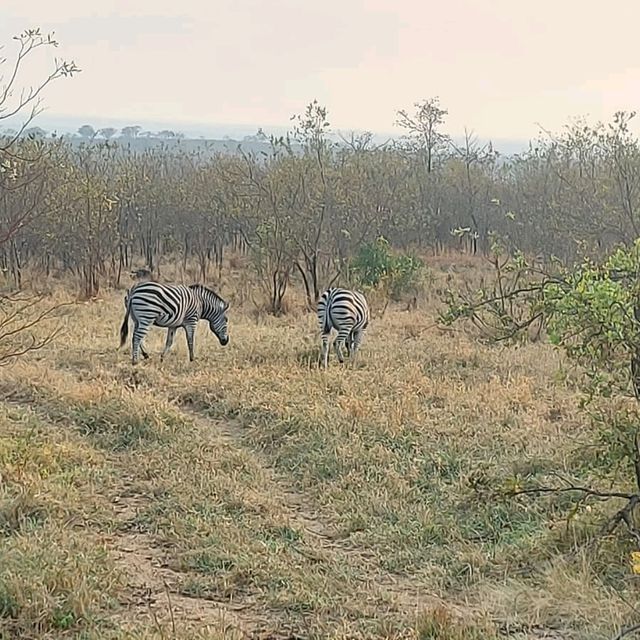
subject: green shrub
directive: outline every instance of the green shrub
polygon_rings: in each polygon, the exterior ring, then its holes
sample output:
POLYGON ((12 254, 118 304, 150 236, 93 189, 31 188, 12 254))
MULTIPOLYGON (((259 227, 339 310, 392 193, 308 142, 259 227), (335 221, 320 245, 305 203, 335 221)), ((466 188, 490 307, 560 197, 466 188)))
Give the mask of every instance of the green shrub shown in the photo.
POLYGON ((349 264, 351 277, 355 284, 366 289, 383 289, 392 300, 400 300, 404 294, 417 293, 424 270, 424 263, 416 256, 409 254, 394 254, 388 241, 384 237, 379 237, 374 241, 363 245, 349 264))

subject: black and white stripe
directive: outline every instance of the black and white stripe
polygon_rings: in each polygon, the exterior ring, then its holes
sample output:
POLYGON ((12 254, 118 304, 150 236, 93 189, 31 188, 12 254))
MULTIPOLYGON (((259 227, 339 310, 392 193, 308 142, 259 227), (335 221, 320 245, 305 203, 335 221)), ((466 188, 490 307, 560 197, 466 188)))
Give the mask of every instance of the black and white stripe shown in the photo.
POLYGON ((194 336, 197 323, 200 319, 208 320, 211 331, 218 337, 220 344, 224 346, 229 342, 226 313, 230 305, 213 291, 200 284, 186 285, 167 285, 149 281, 138 283, 128 290, 125 297, 126 312, 121 329, 121 347, 125 344, 128 334, 128 323, 130 315, 135 323, 132 338, 132 364, 138 363, 140 352, 145 359, 149 356, 144 349, 142 343, 150 327, 154 325, 168 328, 165 346, 161 356, 161 360, 171 348, 177 328, 184 327, 189 351, 190 362, 194 360, 194 336))
POLYGON ((328 364, 329 338, 332 329, 338 330, 338 334, 334 343, 335 350, 339 361, 343 362, 341 346, 345 347, 349 356, 353 356, 354 361, 365 330, 369 324, 370 316, 369 308, 366 300, 362 293, 340 288, 329 288, 322 295, 318 303, 317 313, 322 333, 322 359, 325 369, 328 364))

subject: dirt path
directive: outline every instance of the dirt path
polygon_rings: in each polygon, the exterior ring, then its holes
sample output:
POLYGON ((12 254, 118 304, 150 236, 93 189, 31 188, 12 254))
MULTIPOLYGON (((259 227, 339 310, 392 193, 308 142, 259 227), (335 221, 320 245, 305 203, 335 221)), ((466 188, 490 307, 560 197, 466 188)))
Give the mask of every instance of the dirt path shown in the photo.
MULTIPOLYGON (((143 620, 167 634, 175 627, 191 623, 201 629, 209 627, 231 638, 291 639, 301 637, 295 634, 288 623, 251 596, 244 596, 237 602, 185 596, 180 593, 180 584, 185 575, 168 568, 167 553, 151 535, 135 530, 136 516, 153 502, 153 497, 135 491, 135 478, 123 478, 123 483, 113 504, 118 527, 108 541, 117 564, 127 581, 127 598, 122 604, 126 607, 119 620, 125 629, 130 620, 143 620)), ((442 601, 425 591, 419 583, 403 576, 392 576, 379 570, 374 556, 338 537, 338 530, 318 513, 307 496, 297 491, 252 450, 252 455, 258 458, 269 480, 269 492, 281 506, 292 528, 304 533, 305 545, 297 550, 315 562, 330 562, 342 566, 356 567, 363 580, 358 592, 365 601, 376 602, 378 608, 410 617, 428 604, 433 605, 442 601)), ((242 427, 235 421, 211 420, 191 409, 182 407, 185 414, 204 440, 213 444, 225 444, 237 449, 245 447, 242 427)))
POLYGON ((134 620, 137 624, 144 619, 163 636, 171 637, 171 631, 175 636, 175 628, 191 624, 202 630, 209 628, 221 632, 230 638, 264 638, 270 626, 269 620, 260 616, 253 601, 245 599, 237 604, 230 602, 217 602, 208 598, 190 597, 181 594, 179 587, 182 576, 167 566, 167 552, 158 546, 152 536, 138 532, 131 526, 137 516, 151 501, 152 497, 125 491, 114 503, 116 518, 120 525, 109 541, 116 564, 127 579, 127 598, 122 603, 125 609, 120 617, 120 622, 125 630, 129 621, 134 620))
MULTIPOLYGON (((428 592, 420 582, 410 577, 386 572, 380 569, 374 554, 356 546, 341 537, 337 528, 317 510, 309 497, 294 488, 288 480, 277 473, 266 459, 252 448, 251 454, 258 459, 269 479, 270 493, 277 498, 287 517, 291 527, 305 533, 307 540, 319 557, 330 557, 341 564, 356 567, 363 576, 362 590, 382 601, 388 601, 391 610, 414 614, 425 607, 445 603, 434 594, 428 592)), ((207 434, 237 449, 246 448, 244 428, 236 421, 209 419, 187 405, 181 407, 202 434, 207 434)))

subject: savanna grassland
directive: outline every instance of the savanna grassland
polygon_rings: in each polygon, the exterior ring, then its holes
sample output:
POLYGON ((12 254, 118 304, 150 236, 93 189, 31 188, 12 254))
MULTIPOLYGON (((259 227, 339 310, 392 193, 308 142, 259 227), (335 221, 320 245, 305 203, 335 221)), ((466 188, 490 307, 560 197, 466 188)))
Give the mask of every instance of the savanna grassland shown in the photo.
POLYGON ((619 640, 638 628, 640 441, 633 387, 640 399, 640 241, 640 141, 633 130, 635 112, 618 111, 608 123, 574 120, 559 133, 544 132, 521 153, 506 157, 468 132, 462 143, 447 130, 448 109, 432 96, 394 114, 403 136, 378 145, 371 131, 344 137, 331 129, 328 109, 314 100, 293 117, 287 136, 255 134, 252 145, 222 151, 164 130, 152 145, 137 125, 117 130, 81 125, 77 136, 52 134, 32 125, 48 87, 81 72, 75 62, 54 57, 55 35, 31 27, 12 39, 0 60, 0 626, 0 640, 102 639, 343 638, 619 640), (196 337, 197 362, 189 363, 182 332, 164 364, 158 359, 166 331, 153 330, 146 343, 154 357, 134 368, 129 349, 118 350, 124 291, 140 266, 162 281, 210 283, 229 302, 230 344, 223 348, 203 324, 196 337), (374 314, 357 363, 318 368, 319 330, 311 308, 329 282, 367 289, 374 314), (467 324, 488 320, 503 338, 532 332, 518 347, 482 342, 467 324), (48 54, 50 69, 32 80, 23 61, 48 54), (549 335, 536 340, 530 320, 544 322, 549 335), (442 310, 453 325, 445 330, 435 322, 442 310))
POLYGON ((591 503, 573 511, 570 495, 508 497, 513 486, 553 480, 555 474, 602 486, 625 487, 627 469, 609 469, 592 422, 582 409, 575 376, 550 345, 538 341, 517 349, 482 345, 470 333, 437 329, 435 287, 456 265, 439 266, 430 288, 413 311, 400 304, 376 308, 356 366, 338 364, 333 353, 327 373, 316 367, 319 344, 315 316, 294 305, 283 318, 260 313, 248 302, 233 306, 233 286, 223 283, 219 291, 231 300, 229 346, 222 348, 203 322, 196 336, 196 362, 189 364, 183 332, 165 362, 158 362, 165 331, 152 329, 147 341, 153 358, 133 368, 129 348, 117 350, 123 290, 105 293, 98 301, 72 306, 58 320, 61 331, 52 343, 0 370, 0 638, 58 638, 410 638, 456 640, 495 638, 608 638, 633 619, 634 579, 628 562, 629 545, 622 534, 583 545, 617 505, 591 503))

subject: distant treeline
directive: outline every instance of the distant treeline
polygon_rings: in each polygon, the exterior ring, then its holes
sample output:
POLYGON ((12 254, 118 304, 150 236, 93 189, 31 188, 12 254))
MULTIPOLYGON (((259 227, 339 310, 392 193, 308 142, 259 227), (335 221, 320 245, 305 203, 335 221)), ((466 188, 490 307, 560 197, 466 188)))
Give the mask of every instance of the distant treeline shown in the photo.
POLYGON ((236 154, 240 144, 246 152, 268 152, 270 148, 270 139, 260 129, 255 135, 246 135, 239 139, 234 139, 227 136, 218 139, 201 137, 190 137, 178 131, 164 130, 156 132, 143 130, 141 126, 129 126, 118 129, 113 127, 95 128, 90 125, 83 125, 74 133, 49 131, 37 126, 31 126, 19 131, 12 128, 4 128, 0 133, 5 139, 14 137, 22 139, 63 139, 75 147, 85 144, 97 145, 107 142, 117 142, 121 148, 136 151, 144 151, 159 148, 191 152, 198 151, 211 154, 219 152, 236 154))
POLYGON ((640 235, 640 146, 627 127, 632 114, 618 113, 610 124, 590 126, 583 123, 570 125, 563 133, 532 142, 527 152, 502 160, 490 145, 481 145, 471 136, 457 145, 442 131, 445 112, 434 99, 417 105, 414 113, 399 112, 399 123, 407 133, 402 140, 383 145, 374 144, 372 135, 365 134, 337 143, 330 137, 326 110, 314 102, 294 121, 289 137, 252 140, 227 148, 213 148, 201 142, 166 137, 160 145, 146 146, 152 139, 141 135, 107 140, 91 134, 77 137, 5 136, 0 143, 0 263, 15 285, 20 286, 25 269, 51 275, 69 273, 79 277, 84 295, 93 297, 103 284, 118 284, 124 271, 136 266, 156 267, 168 259, 198 266, 198 275, 203 281, 218 276, 224 254, 230 247, 246 255, 256 280, 268 294, 273 311, 278 311, 292 278, 303 284, 311 302, 325 285, 345 277, 348 264, 361 245, 382 235, 397 249, 439 252, 454 248, 487 255, 497 235, 511 248, 569 261, 586 253, 594 254, 632 241, 640 235))

